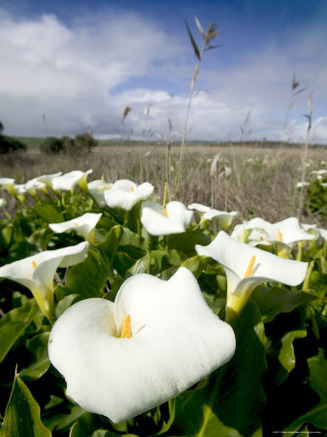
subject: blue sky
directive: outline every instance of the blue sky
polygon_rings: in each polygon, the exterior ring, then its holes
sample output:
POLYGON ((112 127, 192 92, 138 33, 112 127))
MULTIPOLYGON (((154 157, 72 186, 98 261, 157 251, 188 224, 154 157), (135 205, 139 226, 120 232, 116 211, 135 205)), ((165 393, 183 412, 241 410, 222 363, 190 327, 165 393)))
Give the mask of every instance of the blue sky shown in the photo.
POLYGON ((172 122, 174 139, 179 142, 182 133, 192 76, 196 61, 185 27, 186 19, 199 46, 201 46, 201 36, 194 22, 195 15, 206 29, 212 20, 220 33, 213 43, 221 46, 204 54, 196 83, 189 121, 187 138, 210 141, 250 139, 261 139, 303 141, 306 133, 308 95, 312 92, 313 112, 312 142, 327 143, 327 2, 323 0, 285 0, 265 1, 259 0, 183 1, 81 0, 77 1, 0 0, 0 119, 4 125, 6 134, 27 136, 74 135, 90 128, 98 139, 119 137, 123 112, 126 105, 132 108, 125 120, 125 135, 131 138, 146 139, 164 139, 168 134, 168 119, 172 122), (305 88, 300 94, 292 95, 292 82, 294 75, 300 84, 296 91, 305 88))

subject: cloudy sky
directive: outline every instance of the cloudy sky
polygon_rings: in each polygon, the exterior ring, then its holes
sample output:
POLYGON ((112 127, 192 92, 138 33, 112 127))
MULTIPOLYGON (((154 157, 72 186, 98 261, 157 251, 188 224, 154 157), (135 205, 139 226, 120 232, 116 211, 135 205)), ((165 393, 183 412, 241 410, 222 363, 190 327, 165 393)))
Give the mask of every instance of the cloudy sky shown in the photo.
POLYGON ((26 136, 74 135, 86 131, 90 126, 96 138, 112 138, 121 136, 123 110, 128 106, 132 108, 124 120, 125 137, 144 139, 165 139, 169 134, 169 120, 172 126, 171 134, 177 142, 181 138, 189 96, 191 79, 197 62, 185 25, 187 21, 198 46, 202 47, 202 38, 194 19, 195 15, 206 30, 211 20, 215 23, 219 34, 212 43, 220 46, 204 53, 196 83, 188 124, 187 139, 212 141, 261 139, 303 141, 307 130, 308 96, 312 95, 312 119, 311 142, 327 143, 327 0, 201 0, 160 0, 57 0, 46 2, 42 0, 0 0, 0 117, 7 135, 26 136), (291 93, 294 79, 300 83, 291 93))

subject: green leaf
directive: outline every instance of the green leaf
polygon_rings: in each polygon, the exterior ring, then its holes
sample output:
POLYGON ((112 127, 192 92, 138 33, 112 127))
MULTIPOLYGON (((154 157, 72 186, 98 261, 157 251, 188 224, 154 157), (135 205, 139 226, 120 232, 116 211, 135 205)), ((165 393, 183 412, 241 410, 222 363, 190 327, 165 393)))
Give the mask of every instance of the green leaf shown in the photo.
POLYGON ((65 294, 77 294, 83 298, 96 297, 102 296, 107 280, 112 276, 113 260, 119 246, 120 241, 123 234, 123 230, 121 226, 117 225, 112 228, 111 229, 102 243, 96 246, 90 246, 87 257, 80 263, 72 267, 68 272, 67 277, 66 286, 61 288, 66 289, 65 294))
POLYGON ((202 272, 203 268, 203 262, 204 264, 203 258, 198 255, 196 255, 194 256, 186 259, 181 265, 187 268, 193 273, 196 278, 198 278, 202 272))
POLYGON ((209 236, 200 229, 192 230, 192 229, 180 234, 168 235, 167 238, 168 245, 168 249, 175 249, 190 256, 196 255, 195 248, 195 244, 205 245, 209 244, 211 240, 209 236))
POLYGON ((80 418, 84 415, 90 413, 86 413, 80 406, 71 403, 71 404, 66 405, 66 409, 65 414, 61 413, 52 416, 45 421, 45 422, 49 429, 54 430, 62 430, 67 428, 71 426, 80 418))
POLYGON ((46 428, 42 422, 40 416, 40 408, 28 388, 16 373, 13 386, 9 401, 5 411, 4 419, 2 428, 0 430, 0 437, 49 437, 52 435, 49 429, 46 428))
POLYGON ((25 331, 30 324, 33 320, 39 313, 39 309, 33 300, 29 300, 26 304, 18 308, 13 309, 0 319, 0 363, 4 360, 6 356, 18 339, 22 337, 25 331))
POLYGON ((320 348, 318 353, 316 356, 312 357, 307 360, 310 374, 309 377, 309 384, 312 389, 314 389, 319 397, 319 402, 312 409, 302 416, 294 420, 287 428, 287 430, 292 430, 297 429, 304 424, 310 423, 322 430, 327 430, 327 361, 324 356, 324 351, 320 348))
POLYGON ((311 294, 304 292, 291 291, 283 287, 279 287, 275 286, 271 287, 267 286, 259 286, 254 291, 252 296, 258 306, 264 321, 269 322, 273 320, 278 314, 290 312, 301 305, 311 303, 318 298, 311 294))
POLYGON ((47 371, 50 366, 50 362, 48 356, 48 346, 49 332, 44 332, 37 335, 28 341, 26 345, 27 349, 31 351, 34 356, 34 360, 32 364, 25 368, 20 371, 20 377, 27 379, 38 379, 47 371))
POLYGON ((109 275, 106 264, 104 262, 99 251, 96 247, 90 247, 86 258, 80 263, 74 266, 68 271, 66 283, 65 287, 62 287, 66 290, 65 294, 77 294, 83 298, 100 297, 102 294, 109 275))
POLYGON ((45 204, 41 205, 37 205, 34 209, 35 213, 39 216, 47 223, 58 223, 64 221, 64 218, 61 212, 60 212, 51 204, 45 204))
POLYGON ((177 398, 176 409, 176 417, 173 430, 177 429, 183 435, 213 437, 220 436, 229 437, 250 436, 261 427, 261 415, 265 402, 265 394, 263 389, 262 380, 263 374, 267 370, 263 346, 257 336, 254 328, 260 321, 260 317, 254 304, 250 301, 242 313, 235 321, 233 326, 236 336, 236 351, 234 357, 225 365, 216 371, 202 388, 189 391, 177 398))

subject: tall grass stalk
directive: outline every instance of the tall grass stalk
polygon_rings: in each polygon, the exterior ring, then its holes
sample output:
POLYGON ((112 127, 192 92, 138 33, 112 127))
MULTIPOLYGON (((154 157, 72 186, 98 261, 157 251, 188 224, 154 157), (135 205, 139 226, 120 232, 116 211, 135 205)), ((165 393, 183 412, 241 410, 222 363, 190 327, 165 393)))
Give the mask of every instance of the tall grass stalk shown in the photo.
POLYGON ((307 99, 308 105, 308 114, 306 114, 306 115, 308 122, 306 133, 306 137, 304 145, 302 161, 302 171, 299 201, 298 217, 300 221, 303 211, 304 185, 306 174, 306 169, 308 157, 309 144, 310 140, 310 134, 312 123, 312 93, 311 91, 308 95, 307 99))
POLYGON ((193 98, 196 80, 198 76, 200 69, 201 61, 203 57, 205 51, 218 47, 219 46, 212 46, 211 42, 218 34, 214 21, 210 23, 206 32, 197 18, 195 16, 195 22, 200 33, 203 39, 201 49, 199 49, 188 24, 185 20, 187 30, 197 61, 193 73, 190 85, 190 91, 186 111, 182 135, 181 144, 179 163, 178 174, 177 183, 178 181, 178 189, 180 186, 180 181, 182 176, 183 158, 186 141, 190 111, 193 98))
POLYGON ((125 125, 125 121, 127 116, 132 109, 130 106, 126 106, 124 110, 121 122, 121 129, 120 144, 123 145, 124 141, 125 125))

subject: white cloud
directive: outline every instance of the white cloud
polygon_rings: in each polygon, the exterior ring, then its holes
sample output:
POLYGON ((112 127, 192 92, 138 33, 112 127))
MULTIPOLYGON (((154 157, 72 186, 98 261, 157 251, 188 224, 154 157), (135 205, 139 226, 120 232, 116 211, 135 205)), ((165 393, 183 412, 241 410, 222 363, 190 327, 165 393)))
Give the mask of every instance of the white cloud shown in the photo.
MULTIPOLYGON (((120 135, 122 114, 126 106, 133 107, 125 121, 125 134, 145 138, 168 135, 168 119, 172 122, 176 139, 181 137, 183 127, 194 60, 187 36, 180 37, 149 19, 133 13, 106 13, 101 17, 77 19, 69 26, 53 15, 44 15, 36 19, 16 19, 0 10, 0 77, 0 116, 8 135, 72 135, 85 130, 90 124, 96 136, 120 135), (164 87, 168 84, 173 95, 164 87)), ((272 43, 263 50, 243 55, 238 64, 230 65, 220 63, 221 68, 212 67, 211 59, 224 58, 223 47, 216 55, 207 52, 196 85, 196 92, 192 103, 188 129, 188 139, 219 140, 260 139, 264 137, 280 140, 287 130, 290 139, 304 141, 306 129, 307 90, 295 97, 290 111, 292 78, 295 71, 301 86, 312 87, 314 92, 312 137, 318 142, 327 142, 326 116, 324 103, 327 98, 327 58, 318 59, 322 40, 321 35, 315 31, 312 38, 306 34, 304 44, 294 38, 283 47, 275 47, 272 43), (250 110, 252 113, 242 134, 241 128, 250 110), (298 61, 295 69, 294 58, 298 61)))

